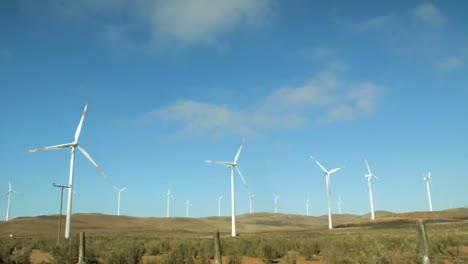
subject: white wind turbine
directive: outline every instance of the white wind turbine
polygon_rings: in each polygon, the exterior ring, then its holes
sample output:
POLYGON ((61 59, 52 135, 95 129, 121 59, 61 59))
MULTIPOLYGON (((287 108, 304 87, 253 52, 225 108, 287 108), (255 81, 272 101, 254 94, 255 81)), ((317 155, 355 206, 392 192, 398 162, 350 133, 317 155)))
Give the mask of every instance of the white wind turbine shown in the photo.
POLYGON ((221 216, 221 201, 223 197, 224 196, 220 196, 219 198, 218 196, 218 216, 221 216))
POLYGON ((118 193, 118 216, 120 216, 120 208, 121 194, 123 191, 127 189, 127 187, 121 188, 123 189, 118 189, 117 187, 113 186, 113 187, 118 193))
POLYGON ((343 168, 340 167, 336 168, 329 171, 323 166, 313 157, 311 156, 310 158, 315 161, 317 165, 321 168, 326 179, 327 194, 328 202, 328 215, 329 225, 329 229, 332 229, 332 217, 331 213, 330 194, 331 194, 330 187, 330 175, 335 172, 343 168))
POLYGON ((174 199, 173 200, 175 199, 173 195, 172 196, 169 188, 168 191, 166 195, 165 196, 167 200, 167 212, 166 217, 170 217, 170 198, 174 199))
POLYGON ((253 211, 253 199, 256 195, 249 192, 248 194, 249 196, 249 206, 250 212, 252 215, 253 211))
POLYGON ((8 195, 7 209, 6 214, 6 221, 9 221, 10 204, 11 200, 11 195, 14 191, 15 194, 16 192, 12 187, 10 180, 8 183, 9 184, 9 188, 7 192, 6 191, 5 196, 8 195))
POLYGON ((375 219, 373 201, 373 196, 372 192, 371 183, 372 178, 378 179, 378 177, 374 175, 371 171, 370 167, 367 161, 368 160, 365 160, 368 172, 365 176, 367 178, 368 182, 368 187, 370 199, 371 213, 371 219, 373 220, 375 219))
POLYGON ((275 207, 274 210, 275 208, 275 213, 279 212, 278 211, 278 202, 279 196, 275 194, 274 195, 274 203, 275 207))
POLYGON ((306 215, 309 216, 309 212, 310 202, 309 196, 306 200, 306 215))
POLYGON ((429 202, 430 211, 432 212, 433 211, 432 207, 432 203, 430 190, 431 174, 432 173, 428 172, 428 175, 423 178, 426 183, 428 196, 429 202))
POLYGON ((87 151, 78 145, 78 141, 80 134, 83 122, 85 117, 88 104, 86 103, 79 123, 77 128, 75 132, 74 141, 70 143, 67 143, 29 150, 26 151, 26 153, 39 152, 46 150, 51 150, 64 149, 69 148, 71 152, 70 166, 69 177, 69 182, 67 208, 66 220, 65 229, 65 238, 67 239, 70 237, 71 227, 72 199, 73 195, 73 182, 74 170, 75 150, 76 148, 95 166, 99 173, 103 175, 106 181, 110 181, 109 180, 102 170, 92 158, 87 151))
POLYGON ((205 160, 206 163, 218 164, 226 166, 230 168, 231 186, 231 222, 232 228, 231 233, 232 237, 236 236, 235 212, 235 203, 234 182, 234 169, 236 169, 238 173, 241 177, 242 180, 243 178, 242 174, 238 167, 238 162, 239 156, 242 150, 244 140, 242 140, 242 142, 234 158, 234 161, 230 162, 224 161, 209 160, 205 160))
POLYGON ((189 217, 189 207, 191 207, 192 206, 189 200, 187 200, 185 204, 186 213, 186 217, 189 217))

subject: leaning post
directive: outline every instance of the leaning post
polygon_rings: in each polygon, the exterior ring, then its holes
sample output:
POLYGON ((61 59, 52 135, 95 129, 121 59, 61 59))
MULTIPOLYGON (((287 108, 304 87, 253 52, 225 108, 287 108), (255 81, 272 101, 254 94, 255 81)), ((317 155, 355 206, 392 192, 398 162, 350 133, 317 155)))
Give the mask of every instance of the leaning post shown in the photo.
POLYGON ((420 219, 416 221, 417 227, 419 242, 419 250, 422 257, 422 263, 425 264, 430 264, 429 256, 429 250, 427 236, 425 225, 422 219, 420 219))
POLYGON ((221 250, 220 237, 219 230, 216 230, 213 237, 214 237, 214 246, 215 252, 214 256, 215 260, 215 264, 222 264, 221 250))
POLYGON ((79 253, 78 264, 84 264, 86 263, 84 259, 85 259, 85 234, 84 232, 80 232, 79 235, 79 253))

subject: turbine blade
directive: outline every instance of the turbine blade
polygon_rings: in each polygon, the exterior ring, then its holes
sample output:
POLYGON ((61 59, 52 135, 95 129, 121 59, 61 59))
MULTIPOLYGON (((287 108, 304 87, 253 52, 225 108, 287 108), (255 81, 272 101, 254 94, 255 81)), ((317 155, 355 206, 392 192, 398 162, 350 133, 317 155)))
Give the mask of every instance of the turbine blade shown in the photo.
POLYGON ((47 150, 54 150, 66 148, 72 147, 75 144, 73 143, 67 143, 63 144, 55 145, 46 147, 38 148, 24 151, 27 153, 39 152, 47 150))
POLYGON ((99 173, 101 173, 106 181, 109 181, 109 179, 104 173, 100 166, 95 162, 86 150, 79 146, 77 146, 77 147, 84 156, 95 166, 99 173))
POLYGON ((223 197, 224 196, 221 196, 217 199, 221 200, 223 197))
POLYGON ((75 143, 78 142, 79 137, 81 132, 82 125, 85 117, 88 104, 87 102, 86 102, 81 118, 75 133, 74 141, 75 143))
POLYGON ((320 164, 321 163, 312 156, 310 156, 311 159, 315 161, 318 166, 323 170, 323 172, 327 173, 328 172, 326 168, 320 164))
POLYGON ((125 187, 121 189, 120 192, 122 192, 128 188, 126 187, 125 187))
POLYGON ((225 165, 227 166, 232 165, 232 162, 221 161, 211 160, 204 160, 205 163, 216 164, 225 165))
POLYGON ((237 152, 234 159, 234 164, 237 164, 239 157, 240 154, 242 150, 244 141, 246 140, 244 139, 243 139, 237 152))
POLYGON ((340 170, 341 169, 343 168, 340 167, 338 168, 333 169, 328 173, 331 174, 340 170))
POLYGON ((119 189, 115 186, 113 185, 112 187, 117 191, 119 191, 119 189))
POLYGON ((235 167, 239 175, 240 176, 243 183, 248 193, 250 194, 250 190, 249 187, 246 182, 245 179, 242 174, 240 170, 236 165, 235 167))
POLYGON ((365 161, 368 171, 369 174, 372 174, 371 170, 367 161, 366 159, 365 161))

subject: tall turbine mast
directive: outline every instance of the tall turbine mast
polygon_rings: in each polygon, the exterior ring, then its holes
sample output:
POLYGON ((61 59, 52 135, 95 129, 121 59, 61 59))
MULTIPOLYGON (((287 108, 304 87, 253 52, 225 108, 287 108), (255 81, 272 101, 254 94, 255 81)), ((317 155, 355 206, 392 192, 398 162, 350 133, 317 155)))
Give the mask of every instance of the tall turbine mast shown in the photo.
POLYGON ((11 195, 14 191, 15 194, 16 192, 12 187, 10 180, 8 183, 9 184, 9 188, 7 192, 5 193, 5 197, 7 194, 8 198, 7 206, 6 217, 6 222, 10 221, 9 220, 10 206, 11 199, 11 195))
POLYGON ((218 216, 221 216, 221 201, 223 197, 224 196, 219 196, 218 199, 218 216))
POLYGON ((189 217, 189 207, 191 207, 192 206, 189 200, 187 200, 185 205, 186 213, 186 217, 189 217))
POLYGON ((242 142, 234 158, 234 161, 230 162, 224 161, 209 160, 205 160, 204 162, 214 164, 218 164, 226 166, 230 169, 231 189, 231 227, 232 225, 231 232, 231 236, 234 237, 238 234, 236 232, 235 211, 235 203, 234 182, 234 171, 235 169, 243 180, 245 180, 244 179, 240 170, 238 167, 238 160, 243 147, 244 140, 242 140, 242 142))
POLYGON ((323 166, 320 164, 318 160, 311 156, 310 158, 315 161, 317 165, 321 168, 325 177, 327 190, 328 210, 329 229, 332 229, 332 222, 331 207, 331 203, 330 198, 331 200, 330 181, 330 175, 335 172, 343 168, 341 167, 340 167, 333 169, 329 171, 323 166))
POLYGON ((119 189, 115 186, 112 187, 118 192, 118 208, 117 212, 118 214, 116 215, 120 216, 120 208, 121 194, 125 189, 126 191, 127 187, 125 187, 121 189, 119 189))
POLYGON ((366 159, 365 161, 368 172, 365 176, 367 178, 368 182, 368 187, 370 199, 371 215, 371 219, 374 220, 375 218, 373 201, 373 197, 371 185, 371 181, 373 178, 378 179, 378 177, 373 174, 367 161, 366 159))
POLYGON ((86 150, 78 145, 78 141, 81 131, 82 126, 86 113, 88 104, 86 104, 82 113, 80 121, 77 128, 75 132, 74 141, 70 143, 67 143, 29 150, 26 151, 26 153, 40 152, 45 150, 70 149, 71 154, 69 176, 67 210, 65 229, 65 238, 67 239, 70 237, 71 227, 72 201, 73 193, 74 164, 75 158, 75 149, 78 149, 93 165, 103 176, 106 181, 109 181, 108 177, 104 173, 102 170, 92 158, 86 150))
POLYGON ((169 219, 170 215, 170 198, 174 199, 173 200, 175 199, 173 195, 172 196, 169 188, 168 191, 166 195, 165 195, 167 202, 167 212, 166 217, 168 217, 169 219))
POLYGON ((275 206, 274 210, 275 208, 275 213, 279 212, 278 211, 278 202, 279 196, 276 194, 274 194, 274 204, 275 206))
POLYGON ((429 203, 429 207, 431 212, 433 211, 432 204, 430 189, 431 175, 430 171, 429 173, 428 171, 428 175, 423 178, 426 183, 427 190, 429 203))

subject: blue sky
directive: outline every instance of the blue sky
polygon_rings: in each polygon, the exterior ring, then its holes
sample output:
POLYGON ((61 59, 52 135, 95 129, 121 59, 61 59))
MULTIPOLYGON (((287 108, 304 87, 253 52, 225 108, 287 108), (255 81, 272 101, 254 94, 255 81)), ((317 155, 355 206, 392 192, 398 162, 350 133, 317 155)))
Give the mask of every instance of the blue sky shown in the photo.
MULTIPOLYGON (((12 197, 11 216, 16 217, 58 213, 59 192, 51 183, 67 184, 70 153, 64 150, 25 154, 23 150, 71 142, 85 103, 89 104, 79 143, 86 149, 111 179, 107 184, 80 152, 76 155, 74 212, 117 214, 117 193, 111 186, 129 187, 122 195, 121 214, 161 218, 166 212, 164 195, 169 187, 175 197, 171 210, 171 216, 185 216, 185 200, 192 202, 191 215, 198 217, 217 215, 217 197, 223 194, 222 215, 229 215, 230 180, 228 168, 203 163, 203 159, 232 160, 243 137, 246 141, 238 164, 255 196, 254 211, 270 212, 274 210, 273 193, 279 194, 279 212, 305 215, 305 199, 311 197, 311 215, 326 214, 325 178, 309 156, 313 155, 328 169, 343 165, 347 167, 331 176, 333 210, 337 213, 337 199, 341 194, 343 213, 364 214, 370 212, 364 158, 380 178, 373 183, 375 209, 401 212, 429 210, 423 174, 431 171, 434 210, 466 206, 468 182, 468 121, 468 22, 466 1, 394 1, 390 2, 360 1, 251 0, 235 1, 61 1, 44 1, 3 1, 0 5, 0 69, 1 103, 6 106, 1 115, 0 190, 7 192, 9 179, 18 193, 12 197)), ((248 213, 248 196, 239 178, 235 176, 237 214, 248 213)), ((0 217, 5 218, 6 200, 4 196, 0 201, 0 217)))

